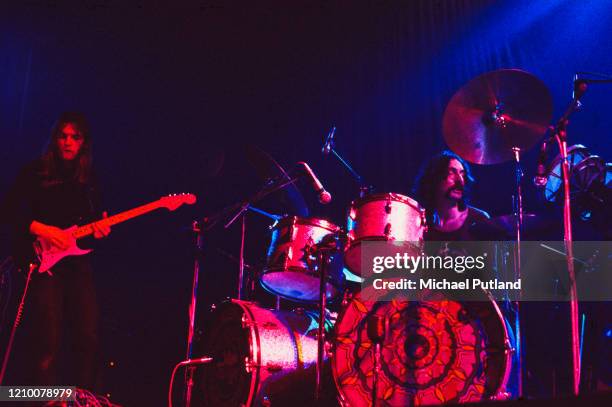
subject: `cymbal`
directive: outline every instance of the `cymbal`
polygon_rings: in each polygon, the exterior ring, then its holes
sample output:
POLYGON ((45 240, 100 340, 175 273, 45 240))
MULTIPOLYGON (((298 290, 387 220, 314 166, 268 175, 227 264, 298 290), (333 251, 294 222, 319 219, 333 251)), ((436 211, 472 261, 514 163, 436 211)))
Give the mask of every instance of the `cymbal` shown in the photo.
MULTIPOLYGON (((245 146, 245 152, 247 160, 255 170, 259 177, 263 180, 271 179, 281 176, 287 181, 291 179, 287 172, 271 155, 255 145, 249 144, 245 146)), ((280 203, 284 209, 288 209, 293 214, 306 218, 309 214, 309 209, 300 191, 294 182, 282 188, 283 194, 280 195, 280 203)))
POLYGON ((513 147, 519 147, 523 152, 532 148, 545 133, 552 118, 553 103, 550 93, 545 84, 532 74, 516 69, 503 69, 483 74, 471 80, 454 94, 445 110, 443 118, 443 136, 449 148, 467 161, 477 164, 493 164, 505 162, 513 159, 513 147))

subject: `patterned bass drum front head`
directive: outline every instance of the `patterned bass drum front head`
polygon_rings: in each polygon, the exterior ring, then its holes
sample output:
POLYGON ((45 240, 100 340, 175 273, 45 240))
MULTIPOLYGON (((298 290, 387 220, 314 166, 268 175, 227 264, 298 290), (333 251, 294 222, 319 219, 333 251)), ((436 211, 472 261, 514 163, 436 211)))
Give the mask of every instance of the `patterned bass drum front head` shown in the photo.
POLYGON ((356 295, 343 310, 335 326, 334 351, 332 361, 332 369, 342 406, 371 406, 374 364, 374 347, 367 333, 367 320, 373 315, 384 317, 386 322, 386 333, 382 346, 381 369, 378 378, 376 405, 393 406, 414 406, 434 404, 475 402, 498 397, 505 388, 511 368, 511 354, 506 327, 497 306, 493 301, 467 302, 462 303, 448 299, 437 293, 419 302, 402 300, 369 302, 363 301, 360 294, 356 295))

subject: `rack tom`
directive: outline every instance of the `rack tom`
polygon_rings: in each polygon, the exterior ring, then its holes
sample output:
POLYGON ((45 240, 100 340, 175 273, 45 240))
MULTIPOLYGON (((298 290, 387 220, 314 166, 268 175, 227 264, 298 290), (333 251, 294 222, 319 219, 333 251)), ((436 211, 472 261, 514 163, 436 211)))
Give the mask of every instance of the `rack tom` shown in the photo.
MULTIPOLYGON (((306 302, 314 302, 319 300, 320 284, 320 272, 317 260, 313 253, 315 246, 321 242, 324 238, 339 232, 339 227, 325 220, 314 218, 305 218, 294 216, 287 216, 277 222, 272 228, 271 242, 267 254, 267 262, 260 279, 262 286, 269 292, 291 300, 306 302)), ((337 262, 332 261, 326 270, 327 276, 326 292, 327 298, 334 298, 339 291, 341 286, 341 268, 336 266, 337 262)))
POLYGON ((361 242, 366 241, 400 241, 414 244, 415 254, 419 253, 425 227, 425 220, 424 211, 416 201, 404 195, 393 193, 381 193, 369 195, 352 202, 348 216, 347 224, 348 242, 345 248, 344 257, 345 266, 355 274, 361 275, 361 242))

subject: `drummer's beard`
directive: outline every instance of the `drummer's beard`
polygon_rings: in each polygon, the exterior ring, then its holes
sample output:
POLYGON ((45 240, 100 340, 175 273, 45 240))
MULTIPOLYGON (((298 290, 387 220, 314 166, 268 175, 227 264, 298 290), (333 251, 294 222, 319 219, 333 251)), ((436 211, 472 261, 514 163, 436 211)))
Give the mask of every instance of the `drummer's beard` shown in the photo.
POLYGON ((445 197, 449 200, 455 202, 460 210, 464 210, 466 206, 464 198, 465 192, 464 186, 460 184, 456 184, 446 190, 445 197))
POLYGON ((456 184, 446 190, 445 194, 445 198, 452 200, 456 200, 463 199, 464 191, 464 187, 460 184, 456 184))

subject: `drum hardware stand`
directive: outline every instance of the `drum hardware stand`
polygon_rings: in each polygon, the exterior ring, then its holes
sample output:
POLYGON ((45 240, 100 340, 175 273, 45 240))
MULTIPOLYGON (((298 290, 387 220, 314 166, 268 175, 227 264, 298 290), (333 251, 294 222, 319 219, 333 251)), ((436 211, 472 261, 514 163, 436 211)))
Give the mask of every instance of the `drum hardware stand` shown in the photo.
MULTIPOLYGON (((265 189, 274 184, 277 180, 269 180, 264 187, 264 189, 255 194, 253 197, 239 204, 239 210, 224 226, 225 229, 229 228, 240 216, 241 218, 241 238, 239 262, 239 272, 237 296, 237 300, 243 300, 243 296, 244 264, 244 250, 246 231, 246 212, 250 209, 256 212, 264 215, 276 221, 281 218, 279 216, 271 214, 260 209, 252 207, 251 204, 256 202, 262 199, 269 194, 290 184, 295 182, 298 178, 294 178, 289 181, 273 188, 270 191, 265 189)), ((285 178, 283 173, 283 175, 281 179, 285 178)))
POLYGON ((351 175, 359 185, 360 197, 361 198, 370 194, 373 190, 373 186, 366 184, 362 176, 356 172, 352 166, 334 149, 334 137, 336 130, 336 126, 332 126, 332 127, 326 138, 326 140, 322 148, 322 153, 325 155, 333 154, 336 159, 348 170, 351 175))
MULTIPOLYGON (((238 299, 242 299, 241 290, 243 286, 244 264, 244 250, 246 227, 245 223, 246 221, 246 212, 244 212, 242 216, 242 223, 241 244, 240 257, 239 261, 240 267, 239 276, 238 299)), ((262 215, 274 221, 274 222, 278 222, 283 216, 276 215, 255 207, 249 204, 246 209, 262 215)), ((255 288, 255 278, 253 278, 253 273, 251 273, 251 277, 250 279, 251 283, 248 288, 247 298, 249 298, 253 295, 255 288)), ((280 311, 280 296, 276 296, 276 305, 275 309, 280 311)))
MULTIPOLYGON (((260 214, 276 222, 283 218, 283 216, 276 215, 263 210, 249 205, 247 209, 260 214)), ((278 311, 280 310, 280 305, 281 297, 276 294, 275 303, 275 310, 278 311)), ((241 248, 245 247, 244 246, 244 231, 243 231, 241 248)), ((250 290, 251 296, 254 292, 254 285, 251 285, 250 290)), ((255 280, 252 278, 253 284, 255 280)), ((244 252, 241 250, 241 254, 244 252)), ((245 263, 240 263, 243 264, 245 263)))
MULTIPOLYGON (((193 286, 191 296, 191 301, 189 309, 189 321, 187 345, 187 355, 186 360, 191 360, 193 348, 193 343, 195 327, 195 316, 197 305, 197 296, 199 275, 201 267, 201 260, 203 245, 203 232, 210 230, 223 218, 237 209, 238 211, 224 227, 227 228, 240 216, 244 214, 251 204, 256 202, 262 199, 268 195, 283 188, 288 185, 295 182, 298 178, 293 178, 286 180, 284 173, 281 177, 269 180, 263 188, 251 197, 244 201, 224 208, 212 216, 204 218, 201 222, 195 221, 192 224, 192 229, 195 235, 196 254, 194 264, 193 286), (286 181, 278 185, 274 185, 284 178, 286 181)), ((185 389, 185 406, 190 407, 193 385, 193 373, 196 368, 190 365, 186 368, 185 389)), ((242 276, 244 268, 244 259, 243 255, 244 241, 244 237, 246 230, 246 224, 243 219, 240 266, 240 272, 239 281, 240 285, 239 294, 239 300, 241 294, 242 276)))
POLYGON ((567 151, 567 126, 569 122, 569 117, 582 106, 580 100, 587 90, 588 84, 593 83, 612 83, 612 78, 606 75, 584 72, 578 72, 574 77, 574 86, 572 100, 564 114, 559 120, 554 128, 551 138, 554 137, 558 144, 562 160, 562 169, 564 192, 564 240, 566 248, 566 258, 569 277, 570 291, 570 306, 572 353, 573 379, 573 391, 574 395, 578 395, 580 386, 581 364, 579 324, 579 310, 573 257, 573 241, 571 217, 570 180, 568 156, 567 151), (604 77, 607 79, 578 79, 579 74, 585 74, 604 77))
POLYGON ((581 348, 579 320, 579 309, 573 251, 573 238, 571 220, 570 177, 567 149, 567 127, 570 115, 577 111, 582 105, 580 100, 585 93, 589 83, 612 83, 610 76, 583 72, 578 72, 574 77, 574 87, 571 103, 557 123, 552 129, 552 134, 546 141, 554 138, 557 142, 562 160, 561 164, 564 194, 564 205, 563 209, 565 253, 569 278, 570 308, 573 378, 573 395, 579 395, 581 368, 581 348), (608 79, 578 79, 579 74, 586 74, 605 77, 608 79))
MULTIPOLYGON (((195 239, 196 253, 194 263, 194 269, 191 300, 189 311, 189 322, 187 344, 186 360, 191 360, 192 355, 195 326, 195 317, 197 302, 197 294, 203 244, 201 223, 193 220, 192 229, 195 235, 195 239)), ((190 407, 193 385, 193 375, 196 368, 192 365, 187 365, 185 372, 185 385, 184 398, 186 407, 190 407)))
MULTIPOLYGON (((172 392, 175 374, 179 367, 187 366, 187 370, 191 370, 196 369, 194 365, 207 364, 212 362, 214 358, 208 357, 205 357, 193 360, 188 359, 178 363, 174 368, 171 377, 170 381, 170 385, 168 395, 168 406, 172 407, 172 392)), ((190 398, 188 402, 190 403, 190 398)))
POLYGON ((564 237, 567 265, 569 277, 570 309, 572 354, 573 382, 573 395, 579 395, 581 367, 580 352, 579 323, 579 314, 577 292, 573 257, 573 240, 571 220, 571 210, 569 168, 567 149, 567 134, 566 130, 570 115, 580 108, 581 104, 580 99, 586 91, 588 84, 584 81, 579 81, 576 74, 574 85, 574 92, 572 101, 562 117, 559 120, 553 129, 551 138, 554 137, 558 144, 562 160, 562 174, 564 190, 564 205, 563 209, 564 229, 564 237))
POLYGON ((330 258, 322 250, 319 254, 320 276, 320 291, 318 331, 317 338, 317 354, 316 371, 315 400, 321 400, 322 377, 325 349, 325 322, 326 300, 327 295, 326 291, 327 264, 330 258))
MULTIPOLYGON (((516 234, 516 245, 514 251, 514 260, 515 280, 521 279, 521 232, 523 220, 522 187, 522 181, 524 174, 520 161, 520 154, 521 150, 518 146, 512 148, 514 158, 516 183, 516 195, 513 203, 515 220, 516 234)), ((519 298, 514 303, 513 311, 514 315, 515 332, 518 378, 518 397, 523 398, 524 359, 523 338, 522 334, 520 316, 520 308, 521 294, 519 291, 519 298)))
POLYGON ((319 303, 319 316, 317 338, 317 357, 316 366, 315 399, 317 401, 321 400, 322 378, 324 360, 326 352, 325 345, 325 332, 327 292, 327 269, 332 257, 334 253, 338 251, 338 238, 337 234, 332 234, 323 238, 318 244, 313 246, 309 251, 316 256, 319 269, 320 278, 319 303))
MULTIPOLYGON (((247 209, 265 216, 275 221, 275 222, 282 218, 282 216, 275 215, 247 204, 241 216, 241 241, 239 257, 239 266, 238 297, 236 297, 240 300, 244 300, 242 291, 244 287, 244 272, 245 266, 244 253, 244 249, 246 233, 246 221, 247 209)), ((251 287, 247 289, 249 290, 248 297, 250 297, 253 293, 253 287, 251 287)), ((231 223, 235 221, 234 217, 229 223, 225 225, 225 228, 229 227, 231 223)), ((277 310, 280 308, 277 306, 277 310)))

